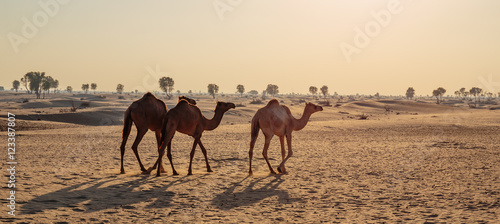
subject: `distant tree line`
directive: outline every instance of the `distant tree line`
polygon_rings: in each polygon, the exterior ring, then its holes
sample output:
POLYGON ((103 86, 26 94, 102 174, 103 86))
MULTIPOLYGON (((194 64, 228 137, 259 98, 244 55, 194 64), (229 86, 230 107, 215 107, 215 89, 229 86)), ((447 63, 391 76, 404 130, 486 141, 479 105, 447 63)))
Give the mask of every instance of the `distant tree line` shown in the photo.
POLYGON ((25 87, 26 91, 30 94, 34 93, 39 100, 44 91, 48 94, 50 91, 50 89, 54 89, 54 93, 59 85, 59 80, 55 79, 50 76, 46 76, 44 72, 27 72, 21 79, 21 81, 15 80, 13 82, 13 88, 17 91, 21 83, 25 87))

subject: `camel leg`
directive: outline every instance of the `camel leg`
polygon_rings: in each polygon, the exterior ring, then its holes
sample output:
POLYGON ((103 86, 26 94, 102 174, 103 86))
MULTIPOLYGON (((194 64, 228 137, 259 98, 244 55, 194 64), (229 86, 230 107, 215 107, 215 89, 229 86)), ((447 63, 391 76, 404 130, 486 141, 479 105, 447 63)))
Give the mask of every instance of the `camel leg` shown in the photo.
POLYGON ((160 168, 162 163, 162 159, 164 155, 165 148, 163 147, 162 147, 158 149, 159 155, 158 159, 157 160, 157 161, 154 166, 156 167, 158 164, 157 175, 156 174, 157 177, 161 176, 161 168, 160 168))
POLYGON ((128 136, 127 134, 127 136, 123 138, 122 143, 120 147, 121 153, 121 169, 120 173, 123 174, 125 174, 124 165, 124 159, 125 147, 128 136))
POLYGON ((206 163, 207 172, 213 172, 213 171, 210 166, 208 162, 207 153, 207 152, 201 141, 201 140, 202 139, 198 140, 198 144, 200 147, 202 151, 202 152, 204 155, 206 163))
POLYGON ((251 139, 249 153, 249 175, 253 175, 252 168, 252 164, 253 152, 256 140, 257 140, 257 136, 251 136, 251 139))
MULTIPOLYGON (((282 162, 285 158, 285 154, 284 137, 286 136, 282 135, 284 136, 279 136, 280 140, 281 148, 282 162)), ((280 166, 277 167, 278 172, 282 173, 283 171, 282 172, 282 167, 280 166)))
POLYGON ((160 164, 162 164, 162 158, 164 154, 165 150, 165 149, 168 145, 167 154, 170 154, 169 159, 172 166, 174 176, 175 175, 178 173, 175 170, 175 169, 172 162, 171 149, 171 142, 175 133, 175 131, 169 131, 171 132, 167 132, 164 137, 163 144, 160 145, 162 146, 158 148, 158 152, 159 156, 156 162, 153 167, 149 168, 147 172, 150 172, 156 168, 158 164, 157 176, 160 176, 161 174, 160 164))
MULTIPOLYGON (((144 171, 143 174, 150 174, 152 170, 157 169, 157 167, 159 163, 161 164, 160 158, 163 157, 164 152, 165 148, 164 146, 160 146, 162 147, 158 147, 158 153, 159 157, 157 159, 155 163, 152 167, 148 168, 147 171, 144 171)), ((158 173, 162 172, 161 171, 158 166, 158 173)))
POLYGON ((197 144, 199 140, 199 138, 195 138, 193 145, 192 150, 190 154, 190 161, 188 171, 188 175, 192 175, 192 161, 195 153, 195 149, 197 144))
POLYGON ((179 175, 175 169, 172 161, 171 146, 171 140, 168 144, 167 149, 167 156, 170 162, 172 168, 173 174, 174 175, 179 175))
MULTIPOLYGON (((156 130, 158 131, 155 131, 156 138, 158 147, 162 146, 161 145, 161 130, 156 130)), ((161 173, 166 173, 165 169, 164 168, 162 162, 160 165, 159 163, 161 173)))
POLYGON ((125 117, 124 122, 124 126, 122 134, 122 142, 120 147, 121 153, 121 167, 120 172, 121 174, 125 174, 124 165, 124 155, 125 151, 126 143, 130 134, 131 128, 131 126, 133 122, 130 116, 130 111, 128 108, 125 117))
POLYGON ((268 155, 267 154, 270 143, 273 136, 273 134, 268 134, 264 133, 265 137, 265 141, 264 148, 262 154, 265 159, 270 171, 272 174, 276 174, 276 173, 272 167, 268 159, 268 155))
POLYGON ((287 173, 284 165, 287 160, 291 157, 292 157, 293 153, 291 143, 292 145, 292 140, 291 133, 289 134, 287 134, 286 137, 288 149, 288 155, 286 157, 279 166, 281 168, 281 172, 283 173, 287 173))
POLYGON ((139 163, 142 172, 147 172, 147 171, 144 167, 140 159, 137 148, 143 137, 146 133, 148 129, 137 129, 138 131, 136 138, 132 146, 132 149, 139 163))

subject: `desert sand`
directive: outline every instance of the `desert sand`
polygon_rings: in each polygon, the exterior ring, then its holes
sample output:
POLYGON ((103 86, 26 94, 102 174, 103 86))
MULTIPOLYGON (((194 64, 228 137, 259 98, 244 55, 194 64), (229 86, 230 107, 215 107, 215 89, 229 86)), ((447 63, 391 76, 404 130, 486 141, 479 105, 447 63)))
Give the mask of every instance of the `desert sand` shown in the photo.
MULTIPOLYGON (((431 99, 408 100, 393 98, 373 99, 363 98, 341 103, 314 114, 305 129, 293 133, 294 156, 286 163, 288 174, 271 175, 261 154, 264 140, 261 132, 257 141, 253 162, 253 176, 248 176, 248 153, 250 138, 250 121, 257 109, 265 105, 248 104, 252 99, 236 96, 218 96, 216 99, 245 105, 227 112, 218 128, 213 131, 205 131, 202 138, 214 173, 207 173, 201 149, 197 148, 193 165, 193 175, 187 176, 192 137, 177 133, 173 141, 173 160, 179 175, 173 177, 168 159, 163 160, 167 173, 160 177, 155 177, 156 171, 149 175, 141 174, 138 163, 130 148, 137 132, 133 126, 125 157, 125 174, 120 174, 120 145, 124 111, 131 103, 143 95, 126 95, 120 100, 116 94, 105 94, 105 98, 90 94, 50 94, 44 99, 36 100, 32 94, 4 92, 0 95, 2 142, 6 145, 6 117, 8 112, 16 114, 16 217, 11 217, 6 206, 2 206, 1 222, 32 223, 119 223, 123 222, 150 223, 190 223, 213 222, 236 223, 378 223, 382 222, 425 223, 500 223, 500 112, 496 103, 482 105, 474 109, 459 100, 449 99, 439 106, 431 99), (71 100, 80 109, 70 112, 71 100), (359 119, 364 114, 368 119, 359 119)), ((146 167, 152 166, 158 156, 153 132, 148 132, 139 146, 139 154, 146 167)), ((304 106, 299 99, 317 103, 309 96, 281 96, 277 98, 290 108, 295 117, 300 117, 304 106)), ((216 101, 209 96, 193 95, 204 115, 211 119, 216 101)), ((270 161, 275 168, 281 161, 279 138, 274 137, 269 150, 270 161)), ((3 162, 4 183, 8 178, 7 164, 3 162)), ((168 108, 175 107, 176 100, 166 100, 168 108)), ((5 182, 2 196, 8 197, 8 189, 5 182)))

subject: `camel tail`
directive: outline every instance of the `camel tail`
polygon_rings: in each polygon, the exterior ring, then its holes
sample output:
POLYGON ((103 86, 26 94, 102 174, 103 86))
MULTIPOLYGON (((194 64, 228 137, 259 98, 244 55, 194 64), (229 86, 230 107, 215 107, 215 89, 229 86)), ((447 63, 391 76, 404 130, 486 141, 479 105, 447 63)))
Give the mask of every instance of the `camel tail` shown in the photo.
POLYGON ((131 130, 132 123, 131 112, 130 108, 128 108, 125 113, 124 120, 124 125, 122 133, 122 140, 121 149, 123 150, 125 146, 127 140, 131 130))
POLYGON ((254 148, 253 147, 254 143, 255 145, 255 140, 257 139, 259 132, 260 128, 259 121, 258 119, 254 117, 252 120, 251 125, 251 140, 250 147, 254 148))
POLYGON ((165 116, 163 122, 163 124, 161 132, 161 146, 160 144, 159 149, 162 149, 165 143, 166 144, 167 144, 166 139, 166 135, 168 119, 166 115, 165 116))

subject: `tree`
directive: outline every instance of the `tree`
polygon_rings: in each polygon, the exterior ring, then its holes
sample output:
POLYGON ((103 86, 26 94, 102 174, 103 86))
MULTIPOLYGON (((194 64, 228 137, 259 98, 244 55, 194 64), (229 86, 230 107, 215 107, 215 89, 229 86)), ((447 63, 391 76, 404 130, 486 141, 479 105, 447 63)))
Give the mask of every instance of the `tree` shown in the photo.
POLYGON ((72 93, 73 88, 71 86, 67 86, 66 91, 70 93, 72 93))
POLYGON ((27 92, 27 93, 31 94, 31 92, 29 88, 28 87, 29 83, 28 74, 24 74, 26 75, 22 78, 21 77, 21 82, 25 88, 27 92))
POLYGON ((173 89, 174 84, 174 80, 172 78, 168 77, 163 77, 159 79, 159 81, 160 89, 166 93, 167 99, 170 99, 172 96, 172 94, 171 94, 174 88, 173 89))
POLYGON ((378 99, 380 96, 379 92, 377 92, 374 96, 378 99))
POLYGON ((216 92, 217 94, 219 89, 218 85, 214 84, 209 84, 208 87, 208 93, 213 96, 214 100, 215 98, 216 92))
POLYGON ((89 89, 89 84, 82 84, 82 87, 81 87, 84 92, 85 90, 85 93, 87 93, 89 89))
MULTIPOLYGON (((50 87, 51 89, 54 82, 54 79, 50 76, 46 76, 48 77, 44 77, 42 81, 42 90, 45 90, 47 93, 48 94, 50 89, 50 87)), ((45 97, 45 92, 44 95, 45 97)))
POLYGON ((432 93, 435 98, 436 96, 437 102, 438 105, 440 103, 439 98, 440 92, 436 89, 435 91, 434 89, 432 93))
MULTIPOLYGON (((318 89, 318 88, 314 86, 310 86, 309 89, 309 91, 313 96, 316 96, 318 89)), ((312 97, 314 98, 316 97, 312 97)))
POLYGON ((407 99, 413 99, 415 92, 414 88, 413 87, 409 87, 406 92, 406 95, 407 99))
POLYGON ((124 89, 124 85, 121 84, 117 84, 117 85, 116 89, 119 94, 123 94, 122 93, 124 89))
POLYGON ((208 92, 208 93, 214 97, 215 99, 215 94, 217 94, 219 90, 219 86, 216 84, 210 84, 207 86, 208 92))
MULTIPOLYGON (((469 92, 471 96, 474 96, 475 97, 475 101, 477 105, 477 98, 478 100, 477 96, 481 96, 480 95, 482 91, 482 89, 478 87, 472 87, 469 92)), ((480 100, 479 101, 480 103, 480 100)))
POLYGON ((17 92, 20 85, 20 82, 18 80, 14 80, 12 84, 13 86, 13 90, 14 88, 16 92, 17 92))
POLYGON ((455 91, 454 93, 457 97, 458 98, 459 98, 461 94, 459 90, 455 91))
POLYGON ((486 92, 485 95, 488 96, 488 100, 491 100, 493 96, 493 93, 491 92, 486 92))
POLYGON ((465 98, 466 95, 465 94, 466 90, 465 92, 466 89, 463 87, 459 89, 459 91, 462 97, 463 95, 465 98))
POLYGON ((243 85, 239 84, 236 88, 238 93, 240 93, 240 98, 242 95, 245 91, 245 89, 243 85))
POLYGON ((55 93, 58 87, 59 83, 59 82, 56 78, 51 84, 51 88, 55 89, 54 90, 54 94, 55 93))
POLYGON ((258 95, 259 93, 259 92, 255 90, 252 90, 248 92, 249 94, 254 95, 258 95))
POLYGON ((326 99, 326 95, 328 94, 328 86, 324 85, 320 88, 321 93, 323 94, 325 99, 326 99))
POLYGON ((432 94, 434 95, 432 96, 435 96, 437 100, 437 104, 439 104, 441 101, 440 100, 446 91, 444 88, 440 87, 438 89, 434 90, 432 94))
POLYGON ((26 74, 22 80, 27 86, 28 89, 29 87, 29 93, 33 93, 33 91, 36 95, 37 99, 40 99, 40 95, 42 90, 42 82, 45 77, 45 73, 43 72, 30 72, 26 74))
POLYGON ((444 88, 440 87, 437 89, 441 94, 439 95, 443 96, 446 91, 444 88))
POLYGON ((91 88, 94 92, 95 95, 95 91, 97 87, 97 84, 95 83, 91 83, 91 88))
POLYGON ((277 94, 279 93, 278 86, 273 84, 268 84, 267 88, 266 89, 266 93, 272 95, 273 97, 277 94))

